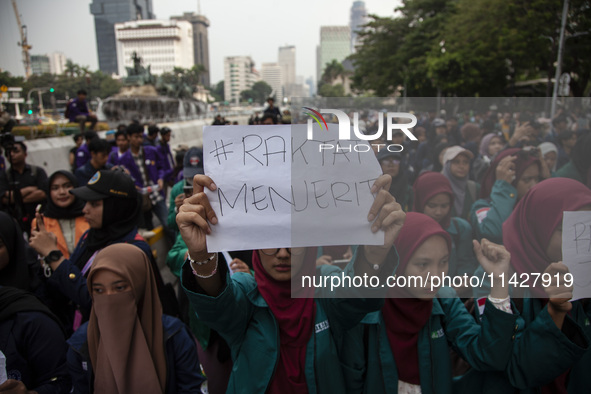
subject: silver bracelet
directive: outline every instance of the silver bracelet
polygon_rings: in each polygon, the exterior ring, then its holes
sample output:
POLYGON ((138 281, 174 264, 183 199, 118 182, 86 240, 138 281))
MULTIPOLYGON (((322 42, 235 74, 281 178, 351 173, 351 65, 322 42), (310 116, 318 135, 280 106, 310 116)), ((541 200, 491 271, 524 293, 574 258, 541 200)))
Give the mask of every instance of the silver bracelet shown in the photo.
MULTIPOLYGON (((203 279, 207 279, 212 277, 217 273, 218 265, 218 259, 216 259, 215 267, 214 268, 212 272, 208 275, 202 275, 198 274, 194 266, 192 261, 189 262, 192 270, 192 273, 197 277, 203 279)), ((214 254, 214 257, 218 255, 216 254, 218 253, 214 254)))
POLYGON ((199 266, 206 264, 212 261, 217 254, 218 253, 213 253, 209 258, 203 261, 196 261, 191 258, 188 252, 187 254, 187 258, 192 266, 193 262, 199 266))

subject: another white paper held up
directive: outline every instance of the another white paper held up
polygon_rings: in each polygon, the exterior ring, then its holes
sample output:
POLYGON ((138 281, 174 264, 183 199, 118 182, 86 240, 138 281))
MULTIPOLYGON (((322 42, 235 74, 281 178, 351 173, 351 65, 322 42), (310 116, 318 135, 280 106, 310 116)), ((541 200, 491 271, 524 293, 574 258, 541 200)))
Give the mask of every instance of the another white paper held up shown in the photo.
POLYGON ((213 126, 204 128, 204 172, 213 179, 218 188, 215 192, 205 190, 219 221, 207 238, 209 251, 238 250, 301 246, 351 245, 358 244, 376 245, 383 243, 383 231, 373 234, 367 216, 374 198, 370 191, 373 181, 381 175, 381 170, 369 143, 364 141, 338 141, 338 125, 329 125, 328 130, 314 129, 314 139, 307 140, 306 125, 267 125, 263 126, 213 126), (365 145, 355 151, 357 145, 365 145))
POLYGON ((564 212, 563 219, 562 246, 563 262, 569 269, 574 278, 573 289, 573 300, 591 297, 591 211, 579 211, 577 212, 564 212))

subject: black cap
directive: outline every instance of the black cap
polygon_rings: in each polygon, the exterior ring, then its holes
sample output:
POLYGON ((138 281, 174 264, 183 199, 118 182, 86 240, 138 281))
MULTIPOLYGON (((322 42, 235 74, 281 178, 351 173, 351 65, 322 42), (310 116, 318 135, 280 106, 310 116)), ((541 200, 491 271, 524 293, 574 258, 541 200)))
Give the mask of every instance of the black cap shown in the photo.
POLYGON ((183 177, 192 179, 196 174, 204 174, 203 163, 203 153, 202 149, 195 147, 191 147, 186 153, 184 157, 183 166, 183 177))
POLYGON ((102 170, 95 173, 89 181, 87 185, 69 190, 72 194, 84 201, 96 201, 111 197, 133 199, 137 198, 137 193, 135 185, 130 176, 121 170, 102 170))
POLYGON ((376 156, 378 161, 380 161, 386 158, 392 157, 393 158, 402 159, 402 154, 399 152, 391 152, 386 149, 381 149, 377 154, 376 156))

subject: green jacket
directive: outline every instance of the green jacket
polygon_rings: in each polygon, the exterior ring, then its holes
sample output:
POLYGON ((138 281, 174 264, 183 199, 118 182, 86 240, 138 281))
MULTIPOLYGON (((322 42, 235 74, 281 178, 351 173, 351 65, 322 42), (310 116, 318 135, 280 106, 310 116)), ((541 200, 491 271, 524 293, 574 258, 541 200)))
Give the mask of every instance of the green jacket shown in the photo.
MULTIPOLYGON (((182 274, 182 285, 199 318, 213 329, 220 333, 230 346, 233 360, 233 368, 228 387, 228 393, 265 393, 273 376, 279 356, 279 333, 276 321, 262 296, 258 291, 256 282, 252 276, 244 273, 236 273, 230 278, 226 265, 217 266, 225 281, 225 289, 216 297, 211 297, 202 293, 189 266, 185 263, 182 274)), ((309 393, 342 393, 347 391, 345 378, 339 355, 344 342, 345 333, 356 326, 367 313, 382 309, 386 288, 375 289, 374 295, 380 298, 316 298, 316 312, 315 331, 307 346, 305 373, 309 393)), ((388 261, 380 271, 380 279, 384 282, 386 277, 394 271, 398 259, 394 249, 388 261)), ((323 276, 340 275, 341 270, 332 266, 322 266, 317 269, 317 274, 323 276)), ((316 289, 319 296, 327 295, 327 289, 316 289)))
POLYGON ((541 393, 540 387, 552 381, 570 368, 570 372, 567 382, 568 393, 576 394, 589 392, 590 387, 589 374, 591 370, 591 352, 588 339, 591 332, 589 321, 591 310, 588 305, 584 307, 582 301, 574 301, 571 315, 566 317, 562 331, 557 328, 548 312, 539 299, 526 298, 522 300, 514 300, 513 303, 522 303, 522 313, 518 315, 517 325, 518 329, 511 359, 504 372, 481 373, 477 371, 470 371, 462 379, 480 385, 479 393, 505 393, 536 394, 541 393))
POLYGON ((465 194, 465 198, 462 212, 460 213, 455 212, 455 208, 452 204, 452 217, 460 217, 464 219, 469 221, 472 213, 471 208, 473 204, 476 200, 480 194, 480 184, 477 183, 469 179, 466 186, 465 194))
POLYGON ((560 177, 569 178, 580 182, 585 184, 585 181, 576 167, 572 161, 569 162, 556 171, 551 177, 560 177))
MULTIPOLYGON (((185 261, 185 255, 187 251, 187 247, 180 233, 178 233, 174 244, 167 256, 166 263, 173 274, 179 278, 181 277, 182 267, 185 261)), ((191 303, 188 307, 189 325, 191 331, 204 350, 208 348, 211 332, 210 328, 198 319, 191 303)))
MULTIPOLYGON (((452 382, 452 370, 450 358, 450 348, 456 351, 475 369, 482 371, 504 370, 511 356, 517 316, 498 310, 487 300, 482 325, 478 324, 452 289, 444 287, 434 300, 431 316, 426 326, 419 332, 418 349, 421 389, 423 394, 444 394, 458 392, 455 386, 460 383, 452 382)), ((363 322, 366 328, 367 372, 365 382, 364 393, 398 393, 398 376, 396 362, 391 350, 383 317, 381 311, 367 315, 363 322)), ((463 392, 479 392, 472 390, 463 392)))
POLYGON ((450 235, 452 240, 452 248, 449 260, 449 267, 447 275, 453 277, 453 276, 472 275, 479 265, 473 251, 472 236, 472 229, 469 223, 464 219, 456 217, 452 217, 450 225, 446 230, 450 235))
POLYGON ((183 190, 185 181, 183 180, 176 183, 172 188, 170 194, 169 206, 168 211, 168 226, 172 231, 178 232, 178 227, 176 221, 176 212, 175 208, 176 208, 174 200, 180 194, 184 194, 183 190))
POLYGON ((493 186, 489 199, 480 199, 473 204, 471 210, 471 223, 476 235, 477 241, 485 238, 492 242, 499 244, 503 244, 502 230, 502 226, 504 222, 511 214, 517 201, 517 190, 510 184, 503 180, 496 180, 493 186))

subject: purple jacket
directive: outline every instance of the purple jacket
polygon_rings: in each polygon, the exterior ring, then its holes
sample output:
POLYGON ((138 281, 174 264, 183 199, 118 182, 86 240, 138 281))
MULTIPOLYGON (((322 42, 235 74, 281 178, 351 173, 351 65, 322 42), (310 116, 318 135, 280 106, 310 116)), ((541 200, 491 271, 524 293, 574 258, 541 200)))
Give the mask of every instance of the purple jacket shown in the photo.
POLYGON ((84 143, 77 149, 76 154, 75 164, 76 168, 79 168, 83 166, 89 161, 91 156, 88 147, 89 146, 85 143, 84 143))
POLYGON ((70 122, 76 122, 76 117, 80 115, 89 115, 89 111, 86 100, 82 101, 79 101, 78 98, 74 98, 76 99, 71 100, 69 104, 68 103, 69 113, 69 118, 70 122))
MULTIPOLYGON (((163 179, 164 173, 162 159, 156 148, 148 146, 142 146, 144 157, 144 161, 148 179, 154 184, 157 184, 158 179, 163 179)), ((149 185, 144 185, 140 170, 136 165, 136 164, 131 153, 131 148, 119 158, 118 165, 125 167, 130 173, 134 181, 136 186, 142 188, 149 185)))
POLYGON ((163 173, 164 173, 163 177, 164 181, 173 181, 172 177, 174 169, 175 164, 173 156, 171 152, 170 145, 168 144, 164 144, 160 142, 157 148, 159 152, 162 159, 163 167, 163 173))

